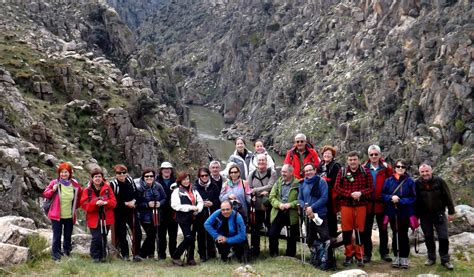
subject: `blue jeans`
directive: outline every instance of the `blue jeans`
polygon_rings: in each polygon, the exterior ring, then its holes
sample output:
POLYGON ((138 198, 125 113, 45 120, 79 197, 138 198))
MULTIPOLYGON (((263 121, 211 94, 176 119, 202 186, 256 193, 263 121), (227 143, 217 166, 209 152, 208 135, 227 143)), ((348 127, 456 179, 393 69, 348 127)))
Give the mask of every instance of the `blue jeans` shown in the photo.
POLYGON ((55 260, 59 260, 63 254, 69 255, 72 249, 71 240, 72 233, 73 227, 73 218, 67 219, 60 219, 59 221, 51 220, 52 229, 53 233, 52 250, 52 258, 55 260), (61 237, 63 233, 64 229, 63 250, 65 252, 61 252, 61 237))

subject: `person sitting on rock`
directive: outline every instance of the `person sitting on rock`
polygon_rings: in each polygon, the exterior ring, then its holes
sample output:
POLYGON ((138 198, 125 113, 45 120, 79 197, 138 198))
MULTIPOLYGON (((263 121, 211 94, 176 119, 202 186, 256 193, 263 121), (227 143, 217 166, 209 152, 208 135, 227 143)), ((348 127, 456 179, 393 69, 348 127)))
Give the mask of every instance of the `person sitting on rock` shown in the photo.
POLYGON ((373 190, 372 183, 372 179, 369 170, 360 165, 359 154, 357 151, 352 151, 347 154, 347 162, 348 166, 342 167, 337 176, 334 189, 340 202, 341 210, 341 225, 343 233, 343 242, 345 246, 345 258, 343 265, 347 267, 352 263, 354 254, 355 254, 358 266, 364 266, 363 259, 364 254, 363 241, 363 236, 365 223, 367 198, 368 200, 373 190), (355 229, 355 246, 354 248, 352 236, 355 229))
POLYGON ((47 215, 51 222, 53 234, 51 254, 54 261, 59 261, 63 255, 69 256, 72 249, 71 238, 72 236, 73 226, 76 222, 76 211, 79 206, 82 193, 82 189, 78 182, 73 177, 73 173, 71 165, 68 163, 61 163, 57 170, 58 177, 50 182, 43 193, 43 196, 47 199, 51 199, 50 207, 47 215), (61 234, 63 234, 63 253, 61 250, 61 234))
POLYGON ((271 223, 271 227, 269 232, 270 256, 279 256, 279 238, 281 230, 286 226, 288 229, 286 230, 287 236, 287 247, 285 255, 293 258, 296 254, 296 243, 299 237, 298 202, 299 182, 293 175, 293 166, 285 164, 281 169, 281 176, 273 187, 270 194, 269 199, 272 207, 270 219, 271 223))
MULTIPOLYGON (((416 193, 415 184, 412 178, 407 173, 407 162, 403 159, 398 159, 395 163, 395 172, 392 177, 385 180, 381 195, 382 199, 386 204, 384 213, 388 217, 392 231, 392 247, 395 258, 394 262, 392 264, 393 267, 408 268, 408 258, 410 250, 408 235, 408 229, 410 225, 410 217, 414 215, 414 205, 416 198, 416 193)), ((382 227, 386 232, 387 228, 382 227)))
POLYGON ((231 203, 227 200, 226 200, 221 203, 220 210, 215 211, 206 221, 204 226, 206 230, 212 237, 216 243, 217 248, 222 260, 226 262, 229 258, 229 254, 231 249, 240 262, 243 258, 246 240, 246 227, 242 216, 237 212, 232 209, 231 203))
POLYGON ((384 161, 380 147, 377 145, 370 145, 368 151, 369 159, 364 166, 366 168, 370 170, 373 181, 373 192, 368 201, 364 236, 364 263, 367 263, 371 261, 372 253, 372 230, 375 216, 378 228, 380 240, 379 249, 381 259, 387 262, 393 261, 389 254, 388 243, 388 233, 386 228, 383 228, 384 212, 384 203, 381 196, 382 188, 384 185, 385 180, 392 176, 393 170, 391 166, 384 161))
POLYGON ((288 164, 293 166, 294 170, 294 175, 301 183, 304 179, 304 175, 303 166, 306 164, 311 163, 317 168, 319 164, 320 160, 318 154, 311 144, 307 142, 306 135, 300 133, 295 136, 294 141, 294 146, 289 150, 287 152, 284 162, 284 164, 288 164))
POLYGON ((103 171, 99 168, 95 168, 90 172, 91 180, 84 191, 81 198, 81 208, 86 211, 86 221, 91 233, 92 237, 90 248, 90 253, 91 257, 95 263, 100 262, 105 262, 105 258, 107 254, 107 235, 108 231, 115 220, 113 210, 116 205, 116 201, 115 196, 111 188, 103 176, 103 171))
POLYGON ((423 232, 428 253, 428 258, 424 265, 430 266, 436 263, 436 247, 434 239, 434 229, 436 229, 439 243, 439 253, 442 265, 449 270, 453 270, 454 266, 450 261, 449 248, 448 221, 453 221, 455 213, 454 204, 449 187, 443 179, 437 176, 433 176, 431 165, 424 163, 419 166, 420 177, 416 181, 416 213, 420 220, 420 224, 423 232), (448 211, 448 218, 445 213, 447 207, 448 211))
POLYGON ((264 154, 266 158, 267 162, 267 167, 270 168, 275 169, 275 164, 273 159, 268 153, 264 147, 263 140, 259 139, 257 139, 254 143, 254 155, 251 160, 249 167, 249 172, 251 172, 257 169, 258 167, 257 155, 260 154, 264 154))

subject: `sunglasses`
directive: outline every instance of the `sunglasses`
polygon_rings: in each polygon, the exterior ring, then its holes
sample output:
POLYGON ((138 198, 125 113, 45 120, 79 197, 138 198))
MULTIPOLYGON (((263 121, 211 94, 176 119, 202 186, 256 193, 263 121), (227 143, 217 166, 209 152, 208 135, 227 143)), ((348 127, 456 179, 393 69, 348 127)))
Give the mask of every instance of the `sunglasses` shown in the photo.
POLYGON ((296 143, 304 143, 306 141, 302 140, 297 140, 296 143))
POLYGON ((230 174, 238 174, 240 172, 236 171, 231 171, 230 174))
POLYGON ((395 167, 397 168, 406 169, 406 166, 400 165, 396 165, 395 167))
POLYGON ((378 156, 380 155, 377 153, 373 153, 368 155, 371 157, 378 156))
POLYGON ((144 175, 144 178, 154 178, 154 175, 144 175))
POLYGON ((117 172, 114 174, 119 175, 124 175, 128 173, 126 172, 117 172))
POLYGON ((204 174, 200 175, 200 177, 209 177, 209 175, 207 174, 204 174))

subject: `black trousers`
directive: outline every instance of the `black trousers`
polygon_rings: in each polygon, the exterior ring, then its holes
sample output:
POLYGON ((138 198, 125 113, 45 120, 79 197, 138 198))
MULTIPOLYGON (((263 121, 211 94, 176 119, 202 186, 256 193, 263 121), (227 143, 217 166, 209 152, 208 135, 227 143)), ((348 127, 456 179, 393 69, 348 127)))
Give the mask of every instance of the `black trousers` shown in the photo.
POLYGON ((364 236, 363 240, 364 244, 364 252, 365 256, 371 257, 372 255, 373 244, 371 239, 374 220, 374 216, 375 217, 379 232, 380 242, 379 248, 379 252, 381 256, 385 255, 389 253, 388 244, 388 232, 387 228, 384 228, 383 224, 384 216, 386 216, 382 213, 378 214, 371 214, 367 214, 365 224, 363 236, 364 236))
MULTIPOLYGON (((107 241, 104 242, 100 227, 98 226, 99 227, 94 229, 90 228, 91 235, 92 237, 90 247, 90 254, 93 260, 101 260, 105 258, 107 254, 106 245, 107 247, 107 241)), ((107 232, 110 228, 110 226, 107 226, 107 232)))
POLYGON ((231 248, 239 261, 240 262, 242 262, 245 248, 245 244, 248 242, 243 242, 241 243, 234 244, 222 243, 216 243, 216 245, 222 260, 224 261, 228 261, 228 256, 230 252, 231 248))
POLYGON ((311 248, 315 240, 318 239, 323 242, 324 242, 330 239, 328 227, 328 222, 326 216, 323 217, 319 217, 324 220, 323 221, 322 225, 317 226, 312 220, 308 219, 306 228, 307 240, 308 247, 311 248))
POLYGON ((52 248, 52 258, 55 260, 59 260, 63 254, 69 255, 72 249, 71 243, 71 239, 73 228, 73 218, 67 219, 60 219, 59 221, 51 220, 52 229, 53 233, 52 248), (63 248, 64 252, 61 251, 61 238, 64 233, 63 242, 63 248))
POLYGON ((204 227, 204 223, 207 218, 197 218, 195 222, 194 227, 196 229, 198 249, 198 253, 201 258, 207 258, 207 259, 216 257, 216 250, 214 241, 211 235, 206 231, 204 227))
POLYGON ((263 224, 265 224, 267 232, 269 228, 269 216, 267 211, 260 210, 256 210, 255 213, 255 224, 250 224, 251 236, 251 253, 257 257, 260 253, 260 239, 261 237, 260 232, 262 228, 263 224))
POLYGON ((299 229, 298 224, 290 225, 290 220, 288 212, 279 211, 277 215, 271 225, 269 233, 269 250, 271 256, 275 256, 279 255, 279 238, 282 228, 290 227, 287 230, 287 247, 286 251, 285 256, 289 256, 294 257, 296 254, 296 246, 299 235, 299 229))
POLYGON ((392 230, 393 235, 392 240, 392 247, 394 256, 396 257, 399 255, 400 258, 406 258, 409 256, 410 250, 408 234, 409 222, 409 218, 402 218, 398 217, 398 221, 395 220, 395 217, 390 218, 390 226, 392 230), (398 237, 398 242, 396 241, 398 237), (400 251, 398 254, 398 249, 400 251), (398 243, 398 247, 397 246, 398 243))
POLYGON ((184 239, 183 240, 178 246, 174 253, 170 256, 174 259, 179 259, 186 249, 187 250, 188 250, 187 256, 187 260, 190 261, 190 260, 194 260, 195 240, 196 232, 192 224, 179 224, 180 227, 182 231, 184 239))
POLYGON ((439 252, 440 258, 442 263, 449 262, 450 258, 449 252, 449 246, 448 223, 447 218, 444 212, 431 215, 424 215, 420 217, 420 223, 425 239, 425 243, 427 248, 428 254, 428 258, 432 260, 436 260, 436 247, 434 237, 434 230, 435 228, 438 236, 439 246, 439 252))
MULTIPOLYGON (((142 244, 139 253, 139 255, 144 258, 153 258, 154 256, 156 241, 157 226, 154 226, 153 223, 143 223, 142 221, 142 226, 144 230, 146 235, 145 239, 142 244)), ((160 226, 157 228, 161 228, 161 224, 160 226)))
POLYGON ((124 212, 122 213, 115 213, 115 230, 117 238, 118 246, 122 257, 129 257, 129 247, 127 239, 127 226, 128 226, 132 242, 132 255, 139 255, 142 235, 140 224, 137 214, 132 212, 124 212))
POLYGON ((166 259, 167 235, 169 239, 168 244, 168 250, 171 256, 176 250, 177 240, 178 225, 176 221, 173 217, 174 211, 173 213, 170 208, 169 210, 165 210, 161 213, 161 217, 158 236, 159 236, 159 259, 166 259))

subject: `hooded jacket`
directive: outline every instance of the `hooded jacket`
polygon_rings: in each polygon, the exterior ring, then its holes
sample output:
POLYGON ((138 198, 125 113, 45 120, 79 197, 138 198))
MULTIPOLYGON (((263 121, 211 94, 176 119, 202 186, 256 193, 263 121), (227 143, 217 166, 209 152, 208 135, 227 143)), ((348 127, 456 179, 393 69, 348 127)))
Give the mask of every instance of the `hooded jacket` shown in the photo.
POLYGON ((111 225, 115 222, 113 209, 116 207, 116 201, 115 196, 111 188, 105 179, 104 180, 100 188, 99 195, 97 195, 92 187, 93 185, 91 180, 88 185, 82 194, 80 204, 81 202, 81 208, 86 211, 86 219, 88 227, 92 229, 95 229, 99 227, 99 213, 101 208, 96 204, 98 200, 102 200, 107 201, 107 204, 103 206, 105 213, 106 225, 111 225))
MULTIPOLYGON (((49 199, 54 196, 52 200, 50 208, 47 215, 49 219, 58 221, 60 220, 61 208, 60 188, 58 187, 57 193, 53 192, 53 187, 57 182, 59 185, 60 179, 55 179, 50 182, 43 193, 43 197, 49 199)), ((77 216, 76 211, 80 206, 80 202, 83 190, 79 184, 75 179, 70 179, 71 184, 73 187, 74 193, 73 200, 71 205, 71 209, 73 217, 73 224, 75 224, 77 220, 77 216)))

